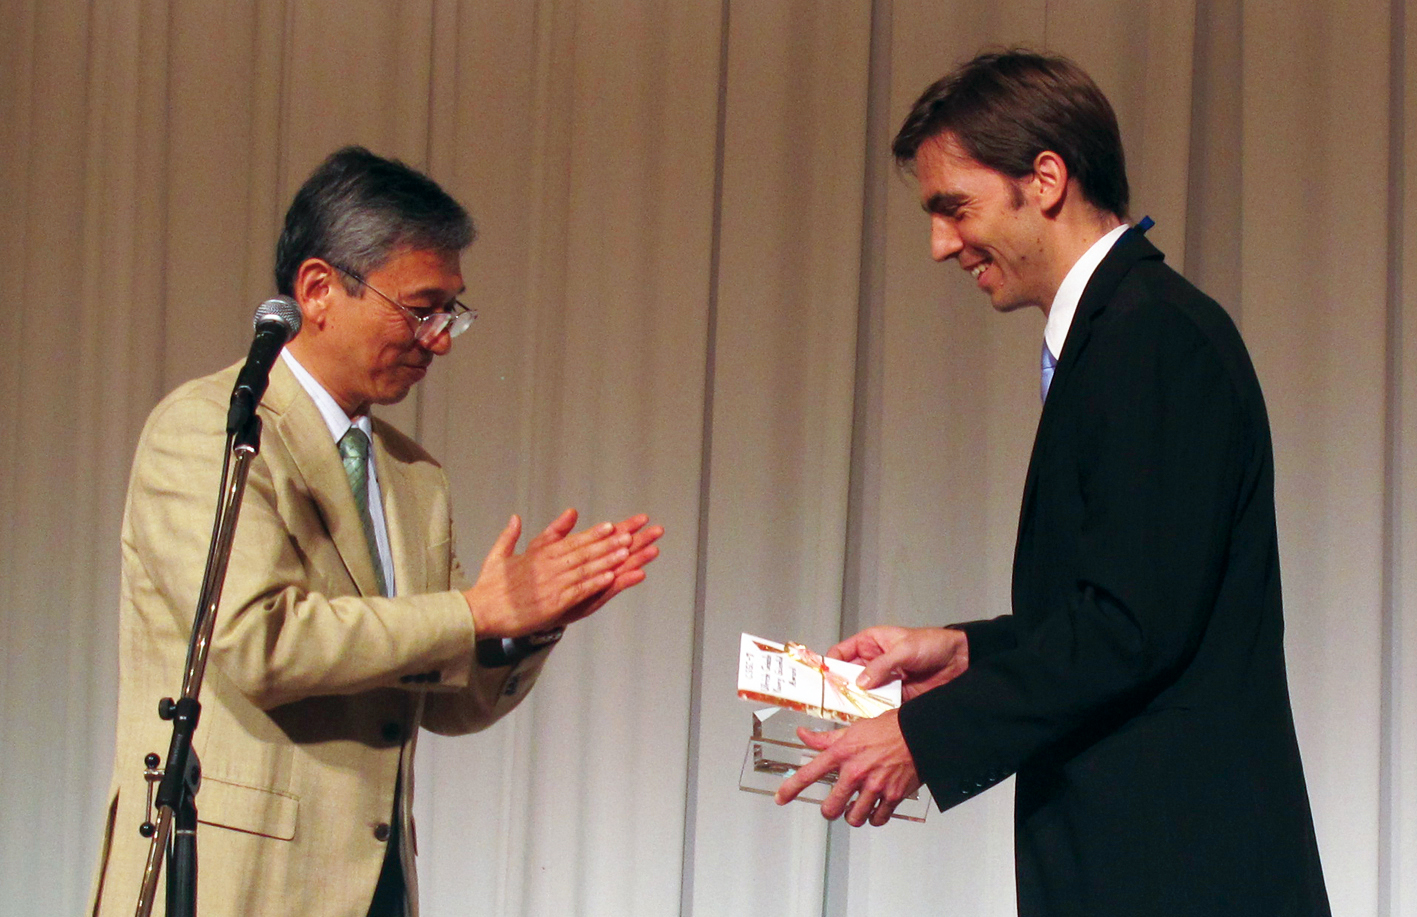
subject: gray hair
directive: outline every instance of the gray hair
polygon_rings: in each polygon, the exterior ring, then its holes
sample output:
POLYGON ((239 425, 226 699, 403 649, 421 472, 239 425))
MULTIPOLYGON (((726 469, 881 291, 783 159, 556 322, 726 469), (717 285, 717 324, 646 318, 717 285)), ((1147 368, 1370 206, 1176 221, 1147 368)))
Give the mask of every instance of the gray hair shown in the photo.
MULTIPOLYGON (((381 267, 401 249, 460 252, 470 244, 476 234, 471 220, 462 206, 425 175, 399 161, 382 158, 361 147, 351 146, 332 153, 301 186, 286 214, 284 227, 277 244, 274 271, 277 289, 282 295, 293 296, 296 274, 306 259, 320 258, 363 279, 381 267)), ((349 294, 357 293, 359 282, 347 276, 341 280, 349 294)))

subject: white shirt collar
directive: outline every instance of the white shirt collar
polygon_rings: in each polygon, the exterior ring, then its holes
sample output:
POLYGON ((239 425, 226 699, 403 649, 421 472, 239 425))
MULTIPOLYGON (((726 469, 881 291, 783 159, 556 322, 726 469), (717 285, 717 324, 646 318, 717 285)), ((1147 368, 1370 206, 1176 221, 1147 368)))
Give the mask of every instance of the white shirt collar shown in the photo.
POLYGON ((1124 222, 1095 242, 1075 263, 1064 278, 1050 307, 1044 333, 1045 343, 1055 359, 1060 358, 1070 327, 1082 294, 1096 269, 1122 234, 1131 227, 1124 222))
POLYGON ((338 443, 351 426, 357 426, 372 440, 372 425, 368 415, 361 415, 351 420, 329 392, 309 373, 287 349, 282 351, 282 357, 298 381, 314 402, 326 424, 334 441, 338 443))

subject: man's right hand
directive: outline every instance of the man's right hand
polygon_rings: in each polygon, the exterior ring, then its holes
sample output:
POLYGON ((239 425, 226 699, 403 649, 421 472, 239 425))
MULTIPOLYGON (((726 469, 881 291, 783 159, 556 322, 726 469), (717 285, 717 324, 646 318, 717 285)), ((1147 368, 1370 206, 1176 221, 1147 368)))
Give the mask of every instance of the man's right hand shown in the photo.
POLYGON ((899 678, 902 682, 902 699, 909 700, 955 678, 968 668, 968 641, 964 632, 949 628, 910 628, 882 625, 869 628, 832 647, 826 655, 866 666, 857 680, 858 685, 868 689, 899 678))
POLYGON ((632 534, 608 522, 571 535, 578 514, 569 508, 529 544, 525 554, 514 553, 523 527, 519 516, 513 515, 487 557, 475 584, 463 593, 473 616, 478 639, 520 636, 556 627, 564 614, 579 603, 610 588, 616 582, 617 570, 630 556, 632 534))

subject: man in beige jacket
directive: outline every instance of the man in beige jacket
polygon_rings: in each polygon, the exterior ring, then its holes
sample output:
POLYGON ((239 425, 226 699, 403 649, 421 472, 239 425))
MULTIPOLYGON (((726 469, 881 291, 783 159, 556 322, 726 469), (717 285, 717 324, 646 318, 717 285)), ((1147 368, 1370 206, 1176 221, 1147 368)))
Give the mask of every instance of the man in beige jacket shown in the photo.
MULTIPOLYGON (((200 915, 416 915, 411 828, 412 757, 419 727, 452 735, 484 728, 527 696, 555 635, 642 578, 662 530, 640 515, 573 533, 577 517, 570 509, 516 554, 521 522, 514 515, 470 586, 453 554, 447 479, 436 461, 405 435, 369 415, 370 405, 398 403, 472 319, 457 299, 463 288, 458 258, 473 236, 467 213, 429 178, 397 162, 352 147, 333 154, 300 188, 277 247, 276 286, 299 303, 304 324, 275 365, 259 410, 264 426, 260 454, 252 464, 206 674, 195 746, 204 771, 199 795, 200 915), (473 646, 500 638, 504 656, 494 664, 479 664, 473 646)), ((104 916, 133 913, 149 842, 138 834, 148 803, 142 763, 147 752, 166 752, 171 727, 156 716, 157 699, 178 693, 215 508, 228 402, 239 366, 181 386, 153 409, 137 449, 123 523, 117 755, 93 911, 104 916)))

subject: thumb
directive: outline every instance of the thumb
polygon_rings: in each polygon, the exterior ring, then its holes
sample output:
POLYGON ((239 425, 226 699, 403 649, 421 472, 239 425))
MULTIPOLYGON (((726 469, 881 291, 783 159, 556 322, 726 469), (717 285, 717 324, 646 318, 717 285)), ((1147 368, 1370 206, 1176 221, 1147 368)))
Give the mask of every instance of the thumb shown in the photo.
POLYGON ((796 734, 806 746, 814 750, 822 751, 830 747, 837 739, 843 731, 839 729, 817 732, 809 730, 804 727, 799 727, 796 734))
POLYGON ((530 551, 565 538, 574 528, 579 515, 574 508, 569 508, 554 520, 533 540, 527 549, 530 551))
POLYGON ((857 685, 866 689, 871 689, 881 684, 896 680, 899 676, 897 669, 900 659, 900 654, 893 648, 871 660, 856 680, 857 685))
POLYGON ((508 524, 499 535, 491 551, 490 556, 510 557, 514 554, 516 545, 521 533, 522 522, 518 515, 514 514, 510 518, 508 524))

